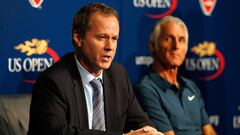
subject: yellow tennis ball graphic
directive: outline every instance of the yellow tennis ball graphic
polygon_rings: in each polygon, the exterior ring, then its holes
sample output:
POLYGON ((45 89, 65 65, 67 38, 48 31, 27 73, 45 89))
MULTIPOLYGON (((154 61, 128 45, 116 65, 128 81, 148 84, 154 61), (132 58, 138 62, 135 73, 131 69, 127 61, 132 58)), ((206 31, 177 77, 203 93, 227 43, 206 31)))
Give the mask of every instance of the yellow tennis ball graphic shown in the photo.
POLYGON ((36 54, 40 54, 38 55, 43 54, 47 51, 48 45, 48 44, 46 40, 39 40, 36 44, 36 50, 35 48, 36 54))

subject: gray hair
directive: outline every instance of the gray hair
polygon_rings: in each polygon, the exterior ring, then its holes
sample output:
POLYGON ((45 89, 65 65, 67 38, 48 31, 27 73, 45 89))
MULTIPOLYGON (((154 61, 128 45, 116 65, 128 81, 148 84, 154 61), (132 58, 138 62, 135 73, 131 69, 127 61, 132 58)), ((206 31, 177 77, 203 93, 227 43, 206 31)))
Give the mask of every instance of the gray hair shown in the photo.
POLYGON ((171 16, 166 16, 164 17, 156 23, 154 27, 150 36, 150 42, 153 43, 155 48, 158 49, 157 42, 158 44, 158 39, 160 35, 161 31, 161 26, 167 22, 172 22, 180 25, 184 28, 186 32, 186 36, 187 44, 188 46, 188 29, 185 23, 184 22, 184 21, 177 17, 171 16))

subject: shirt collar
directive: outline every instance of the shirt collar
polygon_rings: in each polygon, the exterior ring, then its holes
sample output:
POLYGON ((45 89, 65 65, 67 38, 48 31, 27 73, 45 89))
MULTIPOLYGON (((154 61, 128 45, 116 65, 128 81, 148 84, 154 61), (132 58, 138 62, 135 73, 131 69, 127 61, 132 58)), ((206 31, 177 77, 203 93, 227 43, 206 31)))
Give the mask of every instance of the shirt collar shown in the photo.
MULTIPOLYGON (((151 79, 161 88, 166 92, 168 89, 172 89, 174 86, 177 87, 174 85, 172 84, 159 75, 150 65, 149 69, 149 73, 148 73, 151 79)), ((186 85, 185 79, 180 75, 178 75, 179 82, 182 88, 183 87, 186 85)))
POLYGON ((77 66, 79 73, 80 73, 83 84, 87 84, 95 78, 98 79, 99 77, 102 81, 102 74, 103 76, 102 71, 98 77, 93 76, 91 73, 90 73, 81 65, 76 56, 76 55, 75 53, 74 57, 77 64, 77 66))

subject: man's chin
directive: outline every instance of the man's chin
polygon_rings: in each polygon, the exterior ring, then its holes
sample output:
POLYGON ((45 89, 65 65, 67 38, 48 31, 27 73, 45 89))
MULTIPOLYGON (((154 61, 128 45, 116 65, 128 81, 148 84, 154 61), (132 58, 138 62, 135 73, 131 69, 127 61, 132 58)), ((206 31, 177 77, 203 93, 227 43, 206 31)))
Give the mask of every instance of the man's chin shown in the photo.
POLYGON ((171 65, 180 66, 182 65, 183 61, 181 60, 172 59, 174 60, 170 61, 171 65))
POLYGON ((109 68, 111 64, 112 63, 108 64, 105 64, 101 65, 101 69, 104 69, 105 70, 109 68))

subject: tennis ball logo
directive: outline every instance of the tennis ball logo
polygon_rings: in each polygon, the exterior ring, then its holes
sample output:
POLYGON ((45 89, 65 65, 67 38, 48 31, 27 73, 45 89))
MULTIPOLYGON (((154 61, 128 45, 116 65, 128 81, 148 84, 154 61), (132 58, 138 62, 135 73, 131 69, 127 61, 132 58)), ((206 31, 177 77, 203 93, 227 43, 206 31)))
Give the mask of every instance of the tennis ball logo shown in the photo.
POLYGON ((34 38, 33 37, 32 41, 26 41, 22 44, 17 45, 15 48, 16 50, 20 50, 22 53, 26 53, 27 56, 32 56, 30 55, 36 54, 40 55, 46 53, 46 52, 48 48, 48 42, 45 40, 41 40, 34 38))
POLYGON ((40 55, 46 53, 48 46, 48 44, 46 40, 39 40, 36 44, 35 53, 40 55))
POLYGON ((211 56, 215 54, 216 48, 216 46, 214 42, 210 42, 204 41, 206 42, 201 43, 196 46, 195 45, 192 49, 191 47, 191 51, 197 54, 201 57, 207 56, 211 56))

